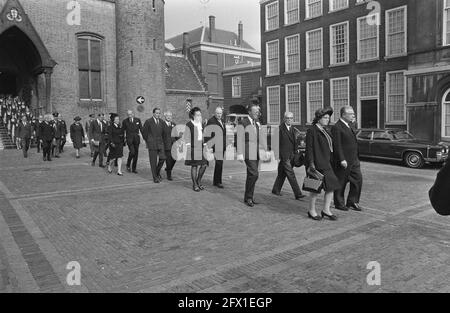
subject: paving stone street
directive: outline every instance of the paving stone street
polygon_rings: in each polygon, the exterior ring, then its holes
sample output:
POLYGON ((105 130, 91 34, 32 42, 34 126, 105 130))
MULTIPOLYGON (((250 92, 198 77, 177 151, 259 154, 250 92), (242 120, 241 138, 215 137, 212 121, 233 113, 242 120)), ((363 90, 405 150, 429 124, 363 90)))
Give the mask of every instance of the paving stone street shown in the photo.
MULTIPOLYGON (((175 182, 164 181, 157 186, 152 182, 147 152, 141 150, 138 175, 125 173, 123 177, 108 174, 105 170, 90 166, 90 159, 85 148, 81 159, 75 159, 73 149, 67 148, 61 159, 46 163, 34 150, 29 159, 23 159, 19 150, 0 151, 0 292, 267 292, 450 292, 450 219, 438 216, 430 206, 427 195, 439 168, 429 166, 421 170, 414 170, 392 163, 363 162, 364 187, 362 199, 363 213, 334 211, 340 217, 337 222, 325 221, 315 222, 307 218, 308 201, 295 201, 289 184, 285 184, 281 198, 270 193, 277 172, 262 172, 257 185, 256 199, 260 204, 251 209, 243 204, 245 166, 237 162, 225 163, 224 191, 212 187, 212 163, 205 176, 206 192, 194 193, 191 188, 189 170, 184 164, 177 164, 174 173, 175 182), (366 266, 371 260, 381 264, 381 286, 368 286, 366 278, 370 271, 366 266), (66 279, 70 270, 65 267, 73 260, 81 265, 81 286, 68 286, 66 279)), ((300 183, 303 179, 305 168, 295 169, 300 183)))

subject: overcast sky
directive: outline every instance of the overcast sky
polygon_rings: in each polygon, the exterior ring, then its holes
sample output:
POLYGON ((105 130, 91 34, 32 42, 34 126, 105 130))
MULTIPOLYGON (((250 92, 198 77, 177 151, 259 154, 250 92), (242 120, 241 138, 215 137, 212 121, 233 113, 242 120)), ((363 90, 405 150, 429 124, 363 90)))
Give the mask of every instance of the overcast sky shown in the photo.
POLYGON ((210 0, 205 7, 201 2, 209 0, 166 0, 165 11, 165 18, 166 38, 170 38, 174 36, 201 26, 206 21, 208 21, 208 16, 212 15, 216 16, 216 28, 237 32, 238 22, 242 21, 244 25, 244 39, 248 42, 256 49, 260 52, 260 27, 259 0, 210 0))

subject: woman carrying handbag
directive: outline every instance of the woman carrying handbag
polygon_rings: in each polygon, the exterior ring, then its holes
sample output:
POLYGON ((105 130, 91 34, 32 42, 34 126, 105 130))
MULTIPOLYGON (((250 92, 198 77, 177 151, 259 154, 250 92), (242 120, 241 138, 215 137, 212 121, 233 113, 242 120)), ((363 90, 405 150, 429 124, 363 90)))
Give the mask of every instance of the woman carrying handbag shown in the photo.
POLYGON ((307 175, 303 189, 311 192, 311 196, 310 209, 308 213, 308 217, 319 222, 322 218, 327 218, 332 221, 337 221, 337 216, 333 215, 330 209, 334 191, 339 189, 339 183, 332 166, 333 154, 333 143, 331 135, 325 127, 329 125, 333 110, 330 108, 316 110, 313 125, 308 131, 306 137, 306 165, 307 175), (320 216, 316 213, 316 202, 319 195, 323 189, 325 191, 324 202, 324 208, 320 216))

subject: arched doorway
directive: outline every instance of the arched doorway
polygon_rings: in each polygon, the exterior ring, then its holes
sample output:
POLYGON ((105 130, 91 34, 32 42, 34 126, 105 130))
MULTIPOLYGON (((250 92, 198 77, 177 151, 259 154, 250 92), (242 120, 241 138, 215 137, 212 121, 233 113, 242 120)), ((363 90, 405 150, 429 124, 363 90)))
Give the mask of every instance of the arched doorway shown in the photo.
POLYGON ((7 0, 0 13, 0 70, 2 82, 4 85, 4 92, 22 97, 25 102, 33 108, 39 107, 47 111, 51 111, 51 105, 50 101, 51 91, 51 75, 56 64, 50 55, 28 17, 19 1, 20 0, 7 0), (37 92, 41 89, 41 95, 37 92))
POLYGON ((17 27, 12 27, 0 34, 0 94, 10 94, 14 96, 19 96, 28 104, 36 109, 39 105, 37 78, 42 67, 42 61, 40 55, 32 41, 17 27))
POLYGON ((442 124, 441 133, 441 137, 445 139, 450 139, 450 89, 448 89, 444 94, 442 100, 442 121, 441 126, 442 124))
POLYGON ((15 97, 15 95, 16 97, 18 92, 17 87, 17 78, 15 74, 8 72, 4 72, 0 71, 0 95, 7 95, 9 94, 15 97))

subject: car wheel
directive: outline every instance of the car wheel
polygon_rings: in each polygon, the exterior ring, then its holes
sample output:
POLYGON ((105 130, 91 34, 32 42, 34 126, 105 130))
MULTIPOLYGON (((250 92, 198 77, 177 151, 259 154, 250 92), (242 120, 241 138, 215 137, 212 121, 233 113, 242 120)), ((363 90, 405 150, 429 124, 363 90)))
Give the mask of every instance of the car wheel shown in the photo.
POLYGON ((425 162, 424 162, 423 158, 420 153, 416 152, 409 152, 405 154, 404 161, 406 165, 407 166, 411 168, 419 169, 423 167, 425 162))

